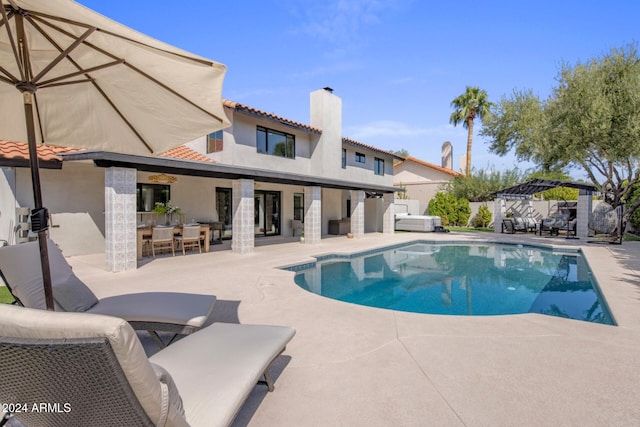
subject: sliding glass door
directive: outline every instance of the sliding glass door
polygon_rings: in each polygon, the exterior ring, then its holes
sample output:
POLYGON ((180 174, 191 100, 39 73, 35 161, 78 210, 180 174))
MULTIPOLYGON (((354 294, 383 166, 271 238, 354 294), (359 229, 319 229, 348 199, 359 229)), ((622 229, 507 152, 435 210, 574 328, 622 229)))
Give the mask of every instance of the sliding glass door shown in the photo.
POLYGON ((255 191, 254 196, 255 207, 254 216, 255 237, 275 235, 280 235, 281 220, 280 215, 280 192, 259 191, 255 191))

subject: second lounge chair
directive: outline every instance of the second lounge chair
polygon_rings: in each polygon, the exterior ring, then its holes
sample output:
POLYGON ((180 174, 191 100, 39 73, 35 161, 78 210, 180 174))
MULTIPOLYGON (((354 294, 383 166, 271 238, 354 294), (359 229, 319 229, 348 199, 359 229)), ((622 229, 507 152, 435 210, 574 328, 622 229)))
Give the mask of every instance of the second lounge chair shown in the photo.
MULTIPOLYGON (((52 240, 48 240, 49 259, 52 281, 55 311, 83 312, 116 316, 128 321, 134 329, 148 331, 161 348, 167 346, 180 334, 190 334, 202 328, 211 315, 216 298, 212 295, 171 292, 151 292, 127 294, 98 299, 92 291, 76 276, 60 250, 52 240), (167 332, 174 335, 167 341, 161 339, 158 332, 167 332)), ((37 241, 0 248, 0 275, 19 304, 29 308, 46 309, 40 263, 39 245, 37 241)))

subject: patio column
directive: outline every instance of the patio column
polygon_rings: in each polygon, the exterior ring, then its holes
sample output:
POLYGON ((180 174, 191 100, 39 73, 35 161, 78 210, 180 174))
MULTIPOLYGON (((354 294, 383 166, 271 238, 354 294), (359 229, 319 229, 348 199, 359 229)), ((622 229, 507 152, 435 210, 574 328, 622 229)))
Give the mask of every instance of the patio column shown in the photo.
POLYGON ((576 211, 576 217, 577 221, 576 226, 576 237, 588 237, 589 230, 588 223, 592 210, 592 192, 589 190, 585 190, 581 189, 579 192, 578 201, 576 211))
POLYGON ((255 235, 254 234, 254 180, 248 179, 240 179, 232 181, 232 252, 243 254, 248 254, 253 252, 255 235))
POLYGON ((364 230, 365 196, 365 192, 361 190, 350 190, 351 198, 351 232, 355 238, 359 238, 364 236, 364 230))
POLYGON ((137 269, 137 255, 136 204, 136 193, 137 173, 136 169, 116 167, 105 168, 105 242, 106 270, 116 272, 137 269))
POLYGON ((308 186, 304 188, 304 240, 305 244, 316 244, 321 241, 322 225, 321 192, 321 187, 314 186, 312 187, 308 186))
POLYGON ((502 221, 506 216, 506 201, 503 197, 499 197, 494 200, 494 232, 501 233, 502 221))
POLYGON ((385 193, 383 196, 383 233, 388 233, 393 234, 395 231, 395 222, 394 197, 394 193, 385 193))

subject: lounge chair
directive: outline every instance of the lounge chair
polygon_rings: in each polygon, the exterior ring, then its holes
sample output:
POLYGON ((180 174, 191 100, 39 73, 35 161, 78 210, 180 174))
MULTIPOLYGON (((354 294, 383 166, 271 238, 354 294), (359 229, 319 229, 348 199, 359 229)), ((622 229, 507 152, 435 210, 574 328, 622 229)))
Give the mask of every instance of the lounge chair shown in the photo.
MULTIPOLYGON (((84 312, 110 315, 120 317, 128 321, 134 329, 148 331, 161 348, 171 343, 178 334, 189 334, 201 329, 211 315, 216 297, 211 295, 181 293, 175 292, 152 292, 128 294, 109 297, 98 300, 91 290, 75 275, 60 250, 53 241, 48 240, 48 247, 55 311, 84 312), (157 332, 168 332, 174 334, 170 339, 163 341, 157 332)), ((29 242, 0 248, 0 276, 19 304, 29 308, 46 309, 40 263, 38 242, 29 242)))
POLYGON ((126 321, 115 317, 83 313, 54 312, 0 304, 0 402, 5 402, 18 420, 25 425, 92 426, 156 426, 175 427, 198 426, 229 426, 263 374, 271 392, 274 385, 268 374, 268 367, 283 351, 295 333, 294 329, 281 326, 250 325, 215 323, 167 347, 148 359, 134 331, 126 321))

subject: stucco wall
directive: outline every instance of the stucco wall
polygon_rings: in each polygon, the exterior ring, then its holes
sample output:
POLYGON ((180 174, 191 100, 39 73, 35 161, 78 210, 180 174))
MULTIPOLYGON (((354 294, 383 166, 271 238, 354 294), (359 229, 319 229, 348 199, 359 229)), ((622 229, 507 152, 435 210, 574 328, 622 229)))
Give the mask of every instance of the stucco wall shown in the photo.
MULTIPOLYGON (((92 163, 76 162, 66 162, 61 170, 44 169, 40 171, 43 205, 48 208, 51 217, 49 234, 51 238, 60 246, 66 256, 81 254, 104 252, 104 169, 94 167, 92 163)), ((30 170, 26 168, 16 168, 16 175, 15 192, 17 205, 33 208, 33 201, 30 170)))
POLYGON ((329 220, 346 218, 346 211, 345 202, 346 198, 345 194, 342 190, 332 189, 322 189, 322 235, 328 234, 328 222, 329 220))
POLYGON ((450 174, 441 171, 412 161, 405 161, 394 167, 393 184, 398 187, 403 186, 406 190, 405 195, 411 200, 418 200, 420 203, 420 214, 428 215, 428 203, 430 199, 434 197, 437 192, 442 191, 444 186, 454 177, 450 174))
POLYGON ((0 241, 5 241, 11 244, 15 243, 13 231, 15 224, 15 208, 20 206, 16 203, 15 196, 16 183, 15 180, 15 168, 4 168, 4 167, 0 169, 0 241))

